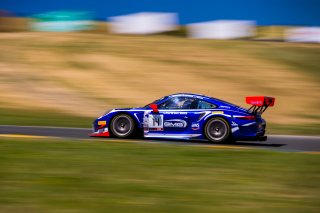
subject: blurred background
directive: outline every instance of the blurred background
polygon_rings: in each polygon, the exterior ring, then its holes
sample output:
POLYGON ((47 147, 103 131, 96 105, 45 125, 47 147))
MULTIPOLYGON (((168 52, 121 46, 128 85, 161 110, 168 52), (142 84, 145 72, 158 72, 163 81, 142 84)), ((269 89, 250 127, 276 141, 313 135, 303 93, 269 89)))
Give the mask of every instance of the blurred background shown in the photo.
MULTIPOLYGON (((219 98, 246 107, 245 97, 259 95, 276 97, 275 106, 267 110, 263 116, 267 121, 267 134, 319 135, 320 131, 320 0, 96 0, 0 0, 0 125, 25 125, 71 127, 90 127, 93 120, 111 108, 143 106, 165 95, 180 92, 198 93, 219 98)), ((256 144, 251 146, 241 145, 212 145, 204 143, 160 143, 152 141, 61 138, 50 138, 33 135, 1 134, 0 135, 0 213, 67 213, 146 212, 150 213, 223 212, 251 213, 256 212, 276 212, 287 213, 304 212, 319 213, 320 181, 319 152, 297 152, 286 147, 273 151, 288 142, 256 144)), ((316 142, 307 144, 316 150, 318 137, 306 137, 316 142)), ((301 145, 308 139, 297 137, 301 145)))
POLYGON ((226 100, 245 107, 244 96, 263 95, 276 97, 276 105, 263 114, 269 125, 269 133, 282 134, 319 134, 320 124, 319 106, 320 102, 320 12, 320 2, 316 0, 272 0, 264 1, 244 0, 240 1, 232 0, 221 1, 213 0, 113 0, 105 1, 61 0, 51 1, 31 0, 27 1, 11 0, 0 0, 0 124, 63 126, 90 127, 93 119, 101 115, 108 109, 116 107, 141 106, 165 95, 178 92, 188 92, 204 94, 226 100))

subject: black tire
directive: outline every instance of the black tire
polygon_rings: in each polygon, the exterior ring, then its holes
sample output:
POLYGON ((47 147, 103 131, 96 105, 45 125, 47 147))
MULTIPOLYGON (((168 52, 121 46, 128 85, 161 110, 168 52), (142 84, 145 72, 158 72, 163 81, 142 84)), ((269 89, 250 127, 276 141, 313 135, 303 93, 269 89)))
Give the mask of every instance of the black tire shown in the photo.
POLYGON ((204 133, 207 139, 212 142, 216 143, 220 143, 228 141, 230 137, 230 127, 228 123, 225 119, 219 117, 216 117, 212 118, 205 124, 204 133))
POLYGON ((116 115, 112 120, 110 124, 110 130, 113 136, 120 138, 128 138, 132 136, 134 132, 135 128, 135 123, 133 119, 129 115, 123 114, 118 114, 120 115, 116 115))

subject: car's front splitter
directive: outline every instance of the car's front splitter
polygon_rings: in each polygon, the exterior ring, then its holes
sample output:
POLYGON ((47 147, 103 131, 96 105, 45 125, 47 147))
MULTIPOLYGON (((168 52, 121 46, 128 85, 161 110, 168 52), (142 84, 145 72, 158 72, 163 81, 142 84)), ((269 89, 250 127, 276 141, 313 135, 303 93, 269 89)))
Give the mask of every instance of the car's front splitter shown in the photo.
POLYGON ((99 129, 99 130, 88 135, 91 137, 109 137, 110 135, 109 130, 108 132, 108 128, 102 128, 104 129, 99 129))

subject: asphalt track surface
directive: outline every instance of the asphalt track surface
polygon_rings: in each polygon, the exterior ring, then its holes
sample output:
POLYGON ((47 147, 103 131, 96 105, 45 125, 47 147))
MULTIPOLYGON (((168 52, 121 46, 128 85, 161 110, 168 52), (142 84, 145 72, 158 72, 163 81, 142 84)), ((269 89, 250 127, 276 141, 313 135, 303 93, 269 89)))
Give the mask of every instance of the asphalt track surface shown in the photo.
MULTIPOLYGON (((241 141, 231 144, 212 144, 206 141, 186 140, 167 140, 133 139, 124 139, 128 142, 147 142, 168 143, 178 145, 193 145, 202 146, 200 145, 209 146, 207 145, 213 146, 217 148, 221 147, 228 148, 236 148, 243 149, 241 148, 256 149, 269 149, 283 151, 305 152, 309 152, 320 153, 320 136, 303 136, 269 135, 267 141, 261 142, 249 142, 241 141)), ((0 128, 0 136, 24 136, 28 137, 37 136, 63 138, 86 139, 90 139, 94 140, 96 138, 91 138, 87 135, 91 133, 91 129, 87 128, 77 128, 55 127, 26 126, 25 126, 3 125, 0 128)), ((102 139, 106 141, 117 141, 121 142, 123 139, 107 138, 102 139)))

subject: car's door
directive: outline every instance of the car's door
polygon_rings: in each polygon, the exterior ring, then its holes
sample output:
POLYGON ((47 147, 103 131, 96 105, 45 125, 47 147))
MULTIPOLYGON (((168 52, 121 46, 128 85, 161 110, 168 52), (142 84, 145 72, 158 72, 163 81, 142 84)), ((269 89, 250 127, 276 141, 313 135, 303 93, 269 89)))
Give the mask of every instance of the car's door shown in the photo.
POLYGON ((150 137, 172 137, 181 138, 186 137, 187 139, 190 135, 190 132, 192 125, 197 125, 193 123, 198 119, 200 110, 196 107, 198 107, 199 100, 191 96, 175 96, 158 105, 158 113, 149 112, 151 113, 147 116, 147 135, 150 137))

